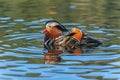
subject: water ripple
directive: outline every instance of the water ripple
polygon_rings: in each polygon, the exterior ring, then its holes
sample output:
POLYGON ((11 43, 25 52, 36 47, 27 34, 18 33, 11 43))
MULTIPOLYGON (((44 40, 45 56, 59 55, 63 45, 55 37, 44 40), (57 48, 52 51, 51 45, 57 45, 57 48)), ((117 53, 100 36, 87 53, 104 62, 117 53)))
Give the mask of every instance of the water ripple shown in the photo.
POLYGON ((66 60, 74 60, 85 61, 83 62, 87 61, 91 61, 102 60, 113 60, 119 58, 119 56, 117 55, 111 55, 107 56, 108 55, 104 56, 78 56, 80 57, 72 56, 65 56, 61 57, 64 58, 66 60), (87 57, 87 58, 86 59, 86 57, 87 57))
POLYGON ((1 21, 6 21, 12 19, 9 17, 4 17, 0 18, 1 21))
POLYGON ((33 39, 37 39, 42 37, 44 36, 39 34, 41 33, 29 33, 25 34, 14 34, 3 36, 7 38, 8 38, 8 37, 11 39, 8 39, 9 41, 14 40, 23 39, 24 38, 28 40, 33 39), (10 38, 10 37, 12 37, 14 38, 10 38))
POLYGON ((119 60, 120 56, 119 52, 120 46, 115 40, 116 44, 109 44, 109 40, 110 42, 111 40, 111 36, 113 38, 120 36, 117 34, 120 30, 101 28, 102 27, 95 25, 97 24, 90 24, 90 29, 86 29, 89 27, 85 26, 84 26, 79 23, 73 23, 75 22, 69 23, 61 23, 69 29, 71 29, 71 27, 75 26, 79 28, 84 31, 88 32, 89 34, 96 35, 97 39, 98 39, 104 42, 107 41, 101 46, 96 48, 90 49, 92 48, 81 48, 82 52, 81 55, 76 56, 72 53, 68 52, 65 52, 65 51, 58 56, 56 57, 60 57, 61 60, 57 62, 54 64, 45 64, 45 58, 47 54, 47 52, 45 55, 46 50, 43 49, 43 34, 37 33, 35 32, 38 30, 42 30, 43 26, 44 23, 51 19, 44 19, 32 20, 28 22, 25 21, 25 19, 21 19, 19 18, 12 21, 10 21, 12 17, 2 17, 4 18, 0 18, 0 22, 3 21, 1 26, 0 27, 0 28, 4 30, 2 35, 1 36, 0 45, 1 43, 0 50, 0 75, 1 73, 0 78, 2 80, 49 80, 56 80, 54 79, 61 80, 67 79, 72 80, 100 80, 104 79, 108 80, 113 79, 119 79, 120 70, 119 65, 120 64, 119 60))

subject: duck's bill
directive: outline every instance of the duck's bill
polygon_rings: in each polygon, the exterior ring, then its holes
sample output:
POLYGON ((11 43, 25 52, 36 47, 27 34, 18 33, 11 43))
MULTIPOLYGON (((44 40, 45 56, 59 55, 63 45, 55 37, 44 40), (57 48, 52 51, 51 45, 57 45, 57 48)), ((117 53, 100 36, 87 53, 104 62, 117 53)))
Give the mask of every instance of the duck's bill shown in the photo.
POLYGON ((44 31, 40 31, 41 34, 44 34, 48 32, 47 29, 42 30, 44 31))

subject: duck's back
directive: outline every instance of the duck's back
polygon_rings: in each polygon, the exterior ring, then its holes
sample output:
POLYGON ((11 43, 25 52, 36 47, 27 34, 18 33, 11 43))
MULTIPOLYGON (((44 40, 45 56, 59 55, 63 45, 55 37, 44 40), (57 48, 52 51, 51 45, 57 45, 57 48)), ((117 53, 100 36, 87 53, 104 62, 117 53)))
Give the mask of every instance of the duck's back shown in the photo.
POLYGON ((79 45, 79 42, 77 40, 70 36, 62 36, 64 37, 57 38, 55 39, 53 45, 56 46, 63 46, 74 47, 79 45))

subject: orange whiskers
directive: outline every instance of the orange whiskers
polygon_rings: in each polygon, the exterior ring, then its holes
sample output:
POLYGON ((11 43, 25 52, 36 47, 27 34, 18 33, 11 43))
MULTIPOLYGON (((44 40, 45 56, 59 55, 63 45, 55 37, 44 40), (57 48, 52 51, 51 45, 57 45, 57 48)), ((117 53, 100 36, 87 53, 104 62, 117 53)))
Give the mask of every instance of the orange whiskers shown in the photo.
POLYGON ((75 33, 72 37, 76 39, 80 42, 83 36, 83 34, 81 30, 76 28, 72 28, 71 32, 72 31, 74 33, 75 33))

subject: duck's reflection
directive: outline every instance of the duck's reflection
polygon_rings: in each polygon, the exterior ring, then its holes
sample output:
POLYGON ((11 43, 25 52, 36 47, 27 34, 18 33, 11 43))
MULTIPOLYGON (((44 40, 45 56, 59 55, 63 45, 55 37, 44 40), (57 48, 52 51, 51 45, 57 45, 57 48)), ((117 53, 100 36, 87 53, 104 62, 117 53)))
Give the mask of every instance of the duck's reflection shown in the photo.
POLYGON ((82 48, 77 48, 71 51, 72 54, 77 56, 83 54, 83 52, 82 48))
POLYGON ((60 55, 62 52, 58 50, 48 50, 48 52, 44 53, 44 63, 47 64, 53 64, 57 63, 61 61, 61 56, 60 55))
POLYGON ((66 52, 73 54, 71 55, 76 55, 77 56, 82 54, 83 52, 81 48, 74 49, 70 49, 64 48, 64 50, 62 46, 62 48, 59 48, 55 47, 58 49, 47 49, 47 52, 44 52, 44 63, 47 64, 56 64, 60 62, 61 62, 62 59, 61 56, 62 53, 68 53, 66 52))

